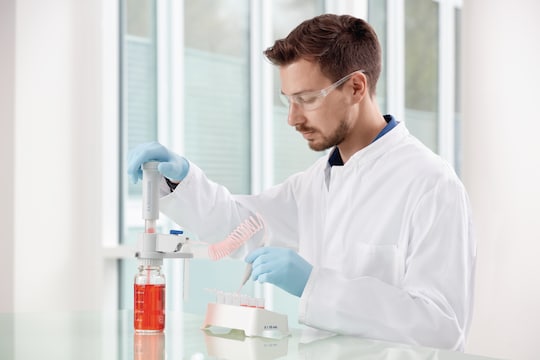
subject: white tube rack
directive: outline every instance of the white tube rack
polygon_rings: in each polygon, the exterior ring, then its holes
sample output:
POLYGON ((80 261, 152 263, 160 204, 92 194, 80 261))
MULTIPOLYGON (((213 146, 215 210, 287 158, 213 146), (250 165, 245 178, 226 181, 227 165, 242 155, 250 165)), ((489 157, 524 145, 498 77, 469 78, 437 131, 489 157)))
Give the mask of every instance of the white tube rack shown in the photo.
POLYGON ((242 330, 246 336, 256 336, 268 338, 279 339, 289 335, 288 320, 287 315, 281 314, 261 308, 223 304, 213 303, 207 304, 207 310, 204 322, 202 328, 211 330, 211 327, 215 327, 242 330))

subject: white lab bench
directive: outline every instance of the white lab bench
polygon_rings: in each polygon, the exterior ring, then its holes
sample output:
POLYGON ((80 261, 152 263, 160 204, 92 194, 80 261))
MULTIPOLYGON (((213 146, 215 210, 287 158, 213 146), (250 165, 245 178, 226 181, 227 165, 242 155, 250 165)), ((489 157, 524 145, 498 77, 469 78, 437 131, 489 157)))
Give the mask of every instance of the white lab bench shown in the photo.
POLYGON ((431 348, 410 346, 345 336, 325 336, 319 333, 306 330, 292 329, 292 335, 279 340, 274 340, 257 337, 246 337, 239 331, 217 333, 201 330, 204 318, 199 315, 169 311, 166 315, 166 328, 164 333, 143 335, 133 332, 133 311, 120 311, 118 312, 58 312, 36 313, 8 313, 0 314, 0 358, 17 360, 38 359, 62 359, 159 360, 183 359, 187 360, 220 359, 240 360, 245 359, 367 359, 478 360, 490 358, 431 348))

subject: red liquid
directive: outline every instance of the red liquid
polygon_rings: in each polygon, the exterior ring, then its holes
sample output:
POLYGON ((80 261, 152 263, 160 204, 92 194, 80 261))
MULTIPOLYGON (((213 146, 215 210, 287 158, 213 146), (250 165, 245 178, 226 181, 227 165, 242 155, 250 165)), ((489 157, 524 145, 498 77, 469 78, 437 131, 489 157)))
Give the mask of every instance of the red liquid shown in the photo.
POLYGON ((134 284, 134 322, 135 330, 158 331, 163 331, 165 324, 165 285, 142 285, 134 284))

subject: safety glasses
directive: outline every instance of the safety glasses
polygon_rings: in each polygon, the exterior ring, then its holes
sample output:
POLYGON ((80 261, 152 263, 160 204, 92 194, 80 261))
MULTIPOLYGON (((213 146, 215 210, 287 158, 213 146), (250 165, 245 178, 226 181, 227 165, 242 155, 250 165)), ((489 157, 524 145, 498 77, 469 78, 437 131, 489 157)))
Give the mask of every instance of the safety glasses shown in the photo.
POLYGON ((351 77, 357 73, 363 73, 365 70, 357 70, 342 78, 325 88, 321 90, 301 92, 296 94, 291 95, 287 95, 280 91, 280 98, 283 104, 288 107, 293 103, 294 103, 301 107, 303 110, 308 111, 316 110, 318 108, 323 104, 324 100, 330 93, 341 85, 348 81, 351 77))

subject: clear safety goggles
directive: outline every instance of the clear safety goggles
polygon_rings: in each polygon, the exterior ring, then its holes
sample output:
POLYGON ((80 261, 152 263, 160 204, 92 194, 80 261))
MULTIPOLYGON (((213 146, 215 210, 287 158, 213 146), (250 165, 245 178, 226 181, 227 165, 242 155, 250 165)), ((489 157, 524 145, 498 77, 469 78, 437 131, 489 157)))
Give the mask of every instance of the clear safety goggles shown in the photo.
POLYGON ((294 103, 301 107, 303 110, 308 111, 316 110, 318 108, 323 104, 324 100, 330 93, 341 85, 348 81, 352 76, 358 73, 363 73, 365 70, 357 70, 336 81, 336 82, 321 90, 301 92, 296 94, 291 95, 287 95, 280 91, 280 98, 283 104, 288 107, 293 103, 294 103))

